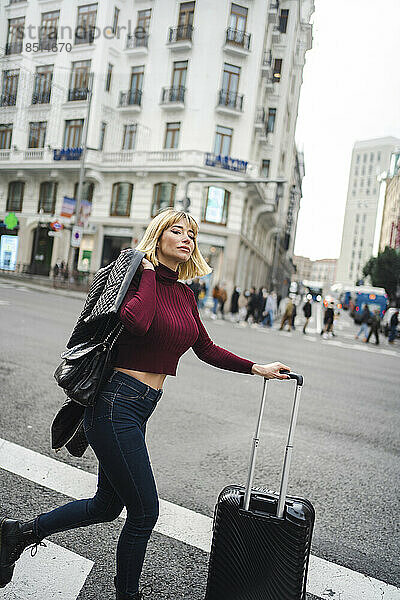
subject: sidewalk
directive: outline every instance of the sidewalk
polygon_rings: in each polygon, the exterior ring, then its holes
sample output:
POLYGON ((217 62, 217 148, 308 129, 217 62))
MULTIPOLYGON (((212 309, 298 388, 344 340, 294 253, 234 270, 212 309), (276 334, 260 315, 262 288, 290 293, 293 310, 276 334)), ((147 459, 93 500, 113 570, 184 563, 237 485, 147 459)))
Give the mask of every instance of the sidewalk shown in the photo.
POLYGON ((79 291, 61 287, 59 288, 53 286, 53 280, 45 277, 30 275, 8 275, 3 272, 0 272, 0 283, 3 282, 13 285, 20 286, 40 292, 47 292, 62 296, 66 296, 79 299, 85 299, 87 295, 87 291, 79 291))

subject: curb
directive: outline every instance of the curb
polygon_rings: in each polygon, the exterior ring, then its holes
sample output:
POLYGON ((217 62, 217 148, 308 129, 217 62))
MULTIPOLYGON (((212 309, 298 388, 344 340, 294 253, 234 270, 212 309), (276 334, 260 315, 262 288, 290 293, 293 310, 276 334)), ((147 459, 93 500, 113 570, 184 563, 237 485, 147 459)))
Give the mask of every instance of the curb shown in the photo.
POLYGON ((46 292, 51 293, 57 295, 70 297, 81 300, 86 298, 87 294, 88 293, 75 291, 70 291, 32 283, 21 280, 8 277, 0 275, 0 282, 4 281, 5 282, 12 284, 18 287, 24 287, 36 291, 44 293, 46 292))

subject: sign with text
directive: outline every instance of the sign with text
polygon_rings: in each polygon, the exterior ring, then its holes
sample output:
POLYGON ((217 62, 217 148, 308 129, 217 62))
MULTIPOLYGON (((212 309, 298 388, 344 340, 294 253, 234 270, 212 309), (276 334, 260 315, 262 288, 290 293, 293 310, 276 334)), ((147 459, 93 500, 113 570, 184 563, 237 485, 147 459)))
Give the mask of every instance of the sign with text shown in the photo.
POLYGON ((0 238, 0 269, 14 271, 16 267, 18 244, 19 240, 18 236, 12 236, 2 235, 0 238))

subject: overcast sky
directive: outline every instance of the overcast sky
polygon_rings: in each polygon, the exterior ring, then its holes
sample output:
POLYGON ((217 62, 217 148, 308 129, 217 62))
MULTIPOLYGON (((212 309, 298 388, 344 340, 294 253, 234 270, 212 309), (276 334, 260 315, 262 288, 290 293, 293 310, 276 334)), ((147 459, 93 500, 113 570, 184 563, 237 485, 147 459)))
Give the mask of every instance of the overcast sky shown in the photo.
POLYGON ((304 150, 306 175, 303 181, 303 195, 299 217, 295 249, 295 253, 313 258, 334 258, 339 257, 352 147, 355 141, 392 135, 400 138, 400 0, 315 0, 315 11, 313 15, 313 48, 307 53, 303 76, 304 80, 301 92, 296 138, 299 148, 304 150))

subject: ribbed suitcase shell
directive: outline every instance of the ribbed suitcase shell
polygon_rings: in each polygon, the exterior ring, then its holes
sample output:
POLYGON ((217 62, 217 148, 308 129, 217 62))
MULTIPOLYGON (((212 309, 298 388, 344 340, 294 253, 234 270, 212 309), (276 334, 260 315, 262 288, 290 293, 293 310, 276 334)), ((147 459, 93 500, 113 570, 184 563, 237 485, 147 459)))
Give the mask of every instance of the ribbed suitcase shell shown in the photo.
POLYGON ((306 581, 312 534, 315 516, 312 504, 306 500, 290 496, 286 498, 284 519, 279 519, 275 516, 277 508, 278 494, 259 487, 251 487, 256 492, 251 495, 249 511, 242 510, 245 490, 244 486, 230 485, 222 490, 218 498, 214 514, 213 539, 209 563, 206 600, 306 600, 306 581))

